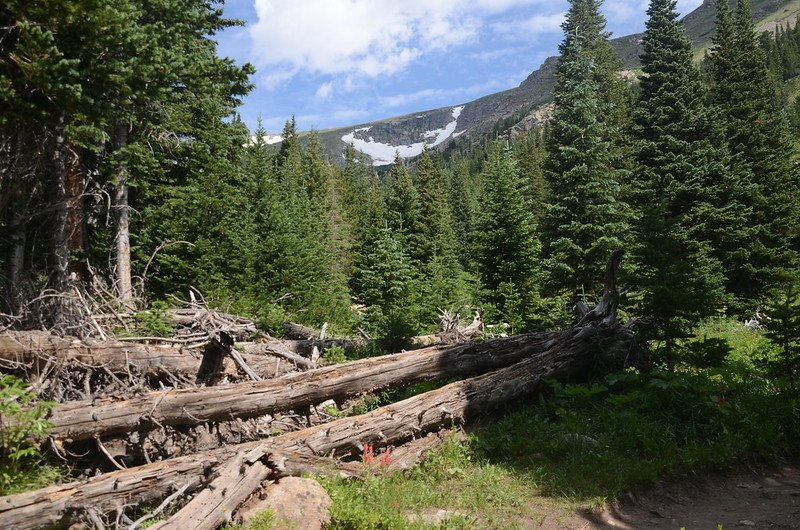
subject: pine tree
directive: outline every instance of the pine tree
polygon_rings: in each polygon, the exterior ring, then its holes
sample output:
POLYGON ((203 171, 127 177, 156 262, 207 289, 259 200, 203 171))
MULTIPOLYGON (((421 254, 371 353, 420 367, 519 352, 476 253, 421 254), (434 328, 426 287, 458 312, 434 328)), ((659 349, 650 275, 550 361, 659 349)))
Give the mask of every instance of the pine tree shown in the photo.
POLYGON ((678 21, 675 0, 651 0, 643 43, 641 89, 636 108, 636 134, 639 140, 636 196, 639 209, 634 258, 637 273, 636 284, 643 294, 638 308, 649 324, 649 338, 662 342, 668 368, 674 369, 676 341, 688 336, 700 320, 717 312, 723 301, 723 278, 721 265, 713 256, 713 248, 709 236, 720 223, 713 215, 718 211, 714 204, 718 189, 725 181, 727 156, 723 137, 713 124, 713 116, 705 104, 706 96, 699 73, 693 64, 691 44, 678 21))
POLYGON ((623 63, 610 42, 611 33, 606 30, 606 19, 599 10, 603 0, 570 0, 570 6, 562 27, 565 37, 559 47, 561 58, 556 74, 556 88, 570 82, 566 65, 576 60, 576 52, 578 48, 573 41, 580 39, 580 54, 586 55, 593 63, 592 76, 598 87, 602 88, 603 100, 606 105, 605 112, 597 118, 610 126, 611 139, 615 148, 621 155, 615 159, 615 168, 628 168, 628 156, 631 152, 630 138, 628 132, 631 125, 630 121, 631 89, 628 83, 619 73, 623 68, 623 63))
POLYGON ((530 204, 525 194, 525 183, 520 176, 515 162, 509 150, 496 143, 491 149, 482 176, 484 187, 481 203, 482 209, 477 221, 476 242, 478 269, 482 285, 486 291, 485 301, 495 306, 507 321, 516 322, 515 332, 532 321, 532 310, 538 297, 540 271, 538 267, 540 246, 536 234, 530 204), (512 292, 516 305, 510 308, 509 299, 512 292))
POLYGON ((479 210, 479 196, 481 188, 480 176, 477 171, 471 172, 469 162, 462 156, 458 156, 450 161, 448 184, 450 201, 454 223, 454 230, 457 243, 457 253, 460 264, 465 271, 475 272, 474 243, 477 217, 479 210))
POLYGON ((455 252, 455 235, 453 229, 453 220, 446 190, 446 184, 439 157, 426 148, 420 157, 416 171, 416 183, 422 208, 420 218, 421 237, 417 246, 410 250, 413 258, 424 264, 429 262, 436 256, 452 256, 455 252))
POLYGON ((546 155, 543 132, 540 130, 534 129, 527 134, 518 138, 514 144, 514 155, 516 159, 520 176, 525 184, 524 191, 528 199, 534 219, 538 222, 544 214, 545 206, 550 196, 550 188, 546 178, 544 166, 546 155))
POLYGON ((711 56, 712 97, 721 109, 725 123, 727 141, 735 162, 745 173, 745 178, 754 186, 748 204, 751 214, 746 224, 753 234, 745 244, 748 256, 745 275, 729 286, 733 294, 752 303, 765 293, 770 285, 785 276, 786 268, 796 268, 798 262, 800 206, 800 177, 795 162, 795 153, 789 137, 787 124, 775 106, 774 86, 769 74, 764 53, 759 46, 753 23, 748 0, 739 0, 734 18, 725 0, 718 0, 717 5, 717 32, 713 40, 714 46, 711 56))
POLYGON ((418 317, 415 313, 415 297, 416 283, 414 271, 409 257, 403 250, 401 242, 392 229, 383 227, 378 233, 371 246, 359 258, 353 280, 355 297, 358 302, 366 306, 363 318, 369 330, 377 336, 388 339, 391 348, 403 346, 405 341, 416 333, 418 317))
POLYGON ((565 292, 572 296, 582 293, 593 294, 601 288, 604 266, 612 250, 625 247, 629 237, 630 209, 620 196, 622 171, 618 169, 619 151, 614 145, 615 130, 602 119, 608 113, 609 105, 604 99, 596 77, 594 60, 583 52, 582 40, 572 35, 565 38, 565 54, 560 66, 562 74, 554 95, 556 105, 552 122, 546 169, 552 193, 542 225, 543 253, 549 267, 548 291, 565 292))
POLYGON ((386 177, 385 190, 386 218, 388 227, 395 232, 407 248, 418 248, 422 237, 421 216, 421 207, 419 194, 413 182, 412 177, 398 153, 386 177))
POLYGON ((416 172, 416 182, 421 208, 419 219, 419 233, 417 237, 412 237, 409 242, 409 253, 419 267, 421 275, 421 316, 423 323, 430 325, 438 320, 438 310, 456 304, 463 304, 470 301, 468 284, 469 280, 460 265, 456 253, 456 240, 452 211, 449 200, 445 178, 438 154, 425 149, 420 157, 416 172))
POLYGON ((772 291, 769 298, 766 312, 768 319, 765 335, 778 349, 777 359, 767 361, 768 366, 777 377, 788 377, 790 385, 790 392, 794 394, 800 372, 800 291, 798 281, 788 282, 775 287, 772 291))

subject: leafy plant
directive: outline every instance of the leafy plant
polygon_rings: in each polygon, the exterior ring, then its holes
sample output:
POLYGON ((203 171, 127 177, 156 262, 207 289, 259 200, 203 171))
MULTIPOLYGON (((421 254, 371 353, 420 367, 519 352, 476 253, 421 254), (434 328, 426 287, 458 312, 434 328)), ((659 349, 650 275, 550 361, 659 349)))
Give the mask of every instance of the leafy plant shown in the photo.
POLYGON ((797 287, 792 285, 784 285, 773 294, 770 306, 767 310, 768 321, 765 335, 778 349, 778 355, 776 360, 768 360, 767 363, 772 373, 788 377, 791 391, 793 392, 797 385, 797 377, 800 370, 800 294, 797 287))
POLYGON ((41 460, 42 456, 36 442, 45 437, 50 427, 49 422, 45 419, 55 404, 38 400, 25 381, 10 375, 1 375, 0 380, 0 494, 9 493, 26 482, 29 474, 33 472, 41 460))
POLYGON ((322 365, 331 365, 340 364, 346 362, 350 360, 347 356, 345 350, 340 346, 332 346, 325 349, 322 358, 322 365))
POLYGON ((168 337, 173 335, 174 329, 167 319, 167 311, 169 307, 167 303, 163 301, 154 301, 149 311, 143 311, 136 314, 136 318, 143 333, 149 336, 162 337, 168 337))

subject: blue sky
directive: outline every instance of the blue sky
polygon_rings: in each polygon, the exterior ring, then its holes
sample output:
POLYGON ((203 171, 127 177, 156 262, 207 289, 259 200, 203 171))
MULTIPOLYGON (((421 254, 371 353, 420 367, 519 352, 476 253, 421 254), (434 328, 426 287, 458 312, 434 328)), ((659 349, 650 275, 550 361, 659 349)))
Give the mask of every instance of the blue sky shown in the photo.
MULTIPOLYGON (((279 132, 288 118, 295 114, 299 130, 322 129, 359 124, 379 119, 467 102, 518 85, 549 56, 555 55, 562 36, 560 25, 568 5, 567 0, 226 0, 225 16, 246 20, 246 26, 227 30, 218 36, 220 53, 241 63, 250 62, 258 68, 253 80, 256 86, 240 108, 244 121, 253 129, 259 116, 268 132, 279 132)), ((602 8, 614 37, 643 31, 647 0, 606 0, 602 8)), ((679 11, 684 15, 701 4, 702 0, 678 0, 679 11)))

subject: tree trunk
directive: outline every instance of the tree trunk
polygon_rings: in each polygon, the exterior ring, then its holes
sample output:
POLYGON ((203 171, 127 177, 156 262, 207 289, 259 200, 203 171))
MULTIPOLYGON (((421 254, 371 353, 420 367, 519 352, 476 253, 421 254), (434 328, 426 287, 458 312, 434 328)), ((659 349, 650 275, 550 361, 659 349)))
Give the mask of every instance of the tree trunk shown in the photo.
POLYGON ((83 203, 83 198, 86 184, 80 148, 69 148, 69 156, 65 174, 65 187, 67 206, 67 228, 68 238, 67 243, 70 257, 69 268, 69 273, 75 276, 76 280, 86 280, 87 272, 85 263, 77 261, 73 258, 86 249, 85 233, 84 228, 85 221, 83 203))
MULTIPOLYGON (((124 161, 120 161, 116 176, 114 200, 114 215, 116 223, 116 263, 117 289, 120 302, 128 308, 133 308, 133 294, 131 274, 131 266, 129 220, 129 174, 127 165, 124 161)), ((127 147, 128 141, 128 132, 126 124, 117 125, 116 141, 118 150, 127 147)))
POLYGON ((461 345, 449 348, 436 347, 371 358, 300 373, 286 375, 276 379, 213 387, 155 392, 124 401, 105 400, 77 401, 58 406, 51 415, 52 435, 59 439, 80 440, 100 436, 151 428, 161 425, 194 425, 210 421, 223 421, 235 418, 248 418, 316 405, 330 399, 340 401, 366 392, 399 387, 422 381, 461 378, 511 365, 525 358, 539 354, 566 332, 543 332, 493 340, 482 343, 461 345))
POLYGON ((7 228, 8 238, 10 242, 10 248, 6 262, 5 272, 6 276, 6 302, 10 313, 16 315, 20 313, 24 304, 23 285, 23 274, 25 263, 25 253, 27 230, 27 219, 28 212, 20 201, 10 213, 7 228))
MULTIPOLYGON (((49 199, 53 212, 52 230, 50 241, 49 264, 50 276, 49 287, 53 289, 58 293, 66 293, 69 289, 69 250, 68 211, 66 187, 67 150, 64 133, 64 118, 62 114, 59 125, 54 128, 53 148, 50 171, 49 199)), ((62 305, 57 301, 56 306, 62 305)))
MULTIPOLYGON (((11 366, 18 364, 27 369, 36 372, 46 365, 49 360, 53 359, 59 362, 79 361, 74 370, 87 370, 93 367, 103 366, 117 374, 125 375, 129 369, 144 376, 159 376, 169 374, 190 374, 193 380, 198 373, 201 365, 202 352, 194 349, 121 342, 99 342, 93 343, 83 342, 73 338, 64 338, 40 331, 8 332, 0 334, 0 360, 11 366)), ((277 360, 263 356, 244 354, 245 362, 259 374, 271 377, 275 374, 277 360)))

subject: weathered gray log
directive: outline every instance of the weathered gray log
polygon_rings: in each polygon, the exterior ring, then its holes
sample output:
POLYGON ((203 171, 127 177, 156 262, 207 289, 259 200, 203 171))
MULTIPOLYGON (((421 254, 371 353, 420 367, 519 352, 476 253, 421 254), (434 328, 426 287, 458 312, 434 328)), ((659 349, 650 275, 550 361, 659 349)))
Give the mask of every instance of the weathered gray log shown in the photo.
POLYGON ((75 361, 88 365, 104 365, 111 370, 132 368, 142 373, 159 373, 164 371, 183 372, 196 372, 200 363, 200 352, 167 346, 162 346, 116 342, 86 342, 70 337, 59 337, 46 332, 35 331, 14 332, 10 331, 0 334, 0 360, 23 364, 32 369, 45 364, 49 358, 55 358, 60 361, 75 361))
MULTIPOLYGON (((61 362, 78 361, 72 368, 102 366, 117 373, 124 374, 131 370, 142 375, 155 376, 178 373, 196 375, 200 369, 202 353, 195 349, 156 345, 107 341, 84 341, 69 337, 59 337, 46 332, 38 331, 12 332, 0 333, 0 367, 5 363, 8 367, 19 366, 34 372, 45 366, 49 358, 61 362)), ((275 375, 276 360, 262 355, 243 354, 248 365, 260 375, 271 377, 275 375)))
POLYGON ((330 399, 339 401, 367 392, 408 385, 416 382, 440 379, 462 378, 507 366, 527 357, 541 353, 564 332, 544 332, 497 339, 481 343, 459 345, 448 348, 434 347, 356 361, 288 375, 269 380, 195 389, 182 389, 153 392, 127 400, 104 399, 71 402, 56 407, 49 420, 53 426, 51 435, 60 440, 80 440, 112 434, 152 428, 159 425, 192 425, 206 422, 255 417, 267 414, 316 405, 330 399))
POLYGON ((290 339, 312 339, 320 336, 320 331, 301 324, 289 322, 284 322, 283 326, 286 333, 286 337, 290 339))
POLYGON ((286 346, 286 342, 298 342, 307 343, 307 348, 303 347, 302 352, 310 357, 313 346, 313 341, 271 341, 262 343, 245 343, 238 345, 243 353, 254 355, 270 355, 275 356, 290 362, 299 368, 304 369, 312 369, 317 366, 307 358, 298 354, 298 350, 286 346))
MULTIPOLYGON (((159 500, 182 488, 188 495, 201 489, 215 477, 215 472, 236 452, 237 446, 230 446, 218 454, 205 453, 161 461, 145 466, 127 469, 91 478, 87 480, 10 496, 0 497, 0 529, 15 530, 49 528, 80 519, 87 510, 94 510, 98 513, 112 512, 120 506, 148 503, 159 500)), ((275 480, 282 477, 309 474, 346 476, 356 476, 364 471, 360 463, 341 462, 328 458, 271 448, 262 461, 266 462, 270 470, 269 478, 275 480)), ((245 451, 260 450, 261 446, 241 447, 245 451)))
POLYGON ((270 475, 271 470, 265 461, 266 454, 260 447, 247 452, 240 452, 221 467, 216 478, 179 511, 167 520, 149 527, 155 530, 214 530, 220 526, 231 521, 233 513, 270 475))
POLYGON ((251 494, 260 488, 262 481, 291 475, 296 476, 310 474, 338 474, 344 476, 356 476, 364 473, 395 472, 409 469, 423 460, 433 451, 439 448, 449 439, 455 436, 450 430, 442 430, 404 444, 377 457, 375 462, 354 462, 344 463, 321 457, 305 457, 295 454, 289 459, 294 465, 294 469, 286 469, 286 453, 266 453, 264 443, 249 452, 241 451, 222 466, 215 479, 178 512, 166 521, 150 526, 154 530, 181 530, 187 528, 212 530, 231 521, 234 513, 251 494))

